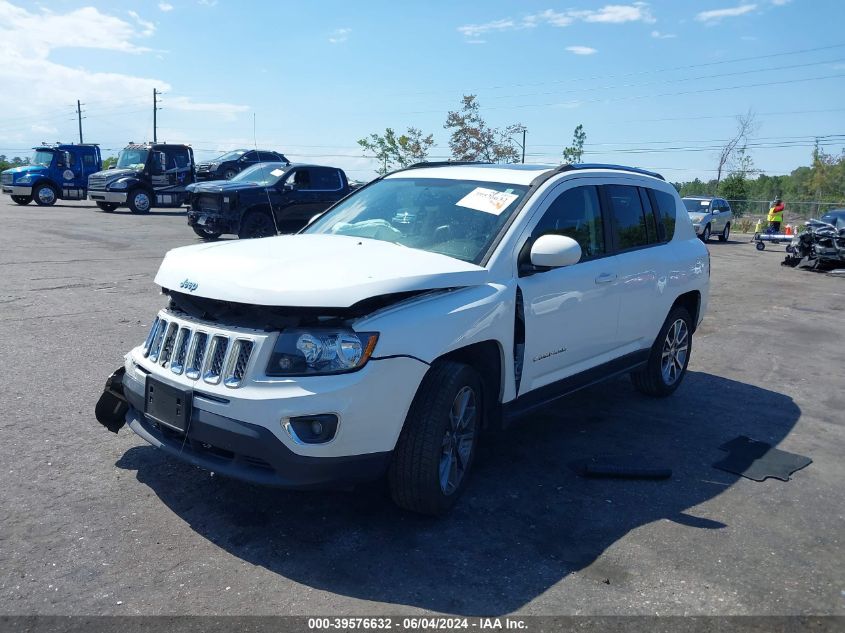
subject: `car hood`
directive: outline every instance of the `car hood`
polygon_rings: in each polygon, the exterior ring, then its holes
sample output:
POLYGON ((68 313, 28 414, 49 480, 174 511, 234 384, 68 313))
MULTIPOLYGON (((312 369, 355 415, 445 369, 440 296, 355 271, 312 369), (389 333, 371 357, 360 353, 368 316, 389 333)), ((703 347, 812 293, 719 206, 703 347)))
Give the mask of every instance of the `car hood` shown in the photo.
POLYGON ((16 176, 22 175, 28 173, 33 174, 40 173, 44 173, 48 171, 48 168, 40 165, 26 165, 12 168, 5 170, 1 173, 8 174, 12 174, 16 176))
POLYGON ((253 182, 242 181, 234 182, 227 180, 213 180, 199 183, 195 183, 188 185, 187 190, 194 193, 227 193, 247 189, 253 189, 261 186, 253 182))
POLYGON ((218 300, 267 306, 346 308, 368 298, 395 293, 481 285, 489 279, 489 271, 482 267, 446 256, 372 239, 324 234, 299 234, 181 247, 168 252, 155 278, 156 283, 171 290, 218 300))
POLYGON ((131 169, 108 169, 96 172, 90 176, 105 176, 108 180, 128 176, 134 176, 140 174, 140 171, 131 169))

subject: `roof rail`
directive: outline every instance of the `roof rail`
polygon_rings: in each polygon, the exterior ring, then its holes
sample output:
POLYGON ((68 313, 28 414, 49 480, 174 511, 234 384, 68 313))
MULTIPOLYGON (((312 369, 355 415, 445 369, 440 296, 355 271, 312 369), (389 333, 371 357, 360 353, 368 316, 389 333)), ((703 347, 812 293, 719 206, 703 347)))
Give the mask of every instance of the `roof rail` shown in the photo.
POLYGON ((485 165, 494 164, 490 161, 450 161, 440 161, 428 162, 424 161, 410 165, 404 169, 411 169, 446 166, 459 165, 479 165, 483 164, 485 165))
POLYGON ((591 163, 579 163, 577 164, 568 164, 562 165, 555 170, 558 172, 564 172, 573 170, 590 169, 601 169, 627 171, 646 175, 666 181, 664 177, 658 173, 639 168, 613 164, 591 163))

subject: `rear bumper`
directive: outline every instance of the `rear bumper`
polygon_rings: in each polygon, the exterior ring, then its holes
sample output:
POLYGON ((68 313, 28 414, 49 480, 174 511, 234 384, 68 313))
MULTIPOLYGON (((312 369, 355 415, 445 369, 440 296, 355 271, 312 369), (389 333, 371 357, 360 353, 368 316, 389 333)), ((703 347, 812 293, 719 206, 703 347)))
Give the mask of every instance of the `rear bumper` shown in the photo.
POLYGON ((104 202, 120 204, 125 204, 127 199, 127 193, 123 193, 103 191, 96 191, 88 190, 88 198, 97 202, 104 202))
POLYGON ((2 193, 17 196, 32 196, 32 186, 2 185, 2 193))

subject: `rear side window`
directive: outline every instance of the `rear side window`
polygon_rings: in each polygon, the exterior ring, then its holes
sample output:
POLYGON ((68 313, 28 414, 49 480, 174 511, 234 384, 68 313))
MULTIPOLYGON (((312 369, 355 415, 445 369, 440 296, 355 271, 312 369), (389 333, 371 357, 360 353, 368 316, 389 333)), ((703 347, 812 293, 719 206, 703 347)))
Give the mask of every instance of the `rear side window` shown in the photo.
POLYGON ((277 154, 270 152, 258 152, 258 160, 266 162, 276 161, 280 160, 277 154))
POLYGON ((624 185, 606 185, 605 189, 612 214, 612 220, 618 242, 618 250, 624 250, 644 246, 649 244, 646 218, 637 187, 624 185))
POLYGON ((556 234, 568 236, 578 242, 582 250, 582 260, 597 257, 605 253, 605 241, 598 195, 595 186, 584 186, 570 189, 558 196, 546 211, 532 233, 532 241, 545 234, 556 234))
POLYGON ((675 233, 676 216, 677 210, 675 197, 668 193, 658 190, 651 189, 651 191, 657 204, 660 213, 660 217, 664 227, 665 234, 664 241, 670 241, 675 233))
POLYGON ((315 190, 337 190, 343 187, 341 181, 338 171, 334 169, 318 168, 312 168, 311 173, 312 183, 311 188, 315 190))

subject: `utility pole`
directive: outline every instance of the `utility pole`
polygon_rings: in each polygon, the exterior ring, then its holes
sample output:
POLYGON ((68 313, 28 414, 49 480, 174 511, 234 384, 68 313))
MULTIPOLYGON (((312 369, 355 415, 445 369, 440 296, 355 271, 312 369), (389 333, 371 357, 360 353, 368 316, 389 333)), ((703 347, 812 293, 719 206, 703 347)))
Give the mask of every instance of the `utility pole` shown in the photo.
POLYGON ((81 105, 80 100, 77 100, 77 114, 78 120, 79 140, 79 144, 83 144, 82 120, 81 111, 81 105))
POLYGON ((158 97, 161 93, 154 88, 153 93, 153 142, 157 144, 157 118, 158 102, 158 97))
POLYGON ((527 130, 524 126, 522 129, 523 140, 522 143, 522 159, 521 161, 523 165, 525 162, 525 154, 526 138, 526 134, 527 130))

